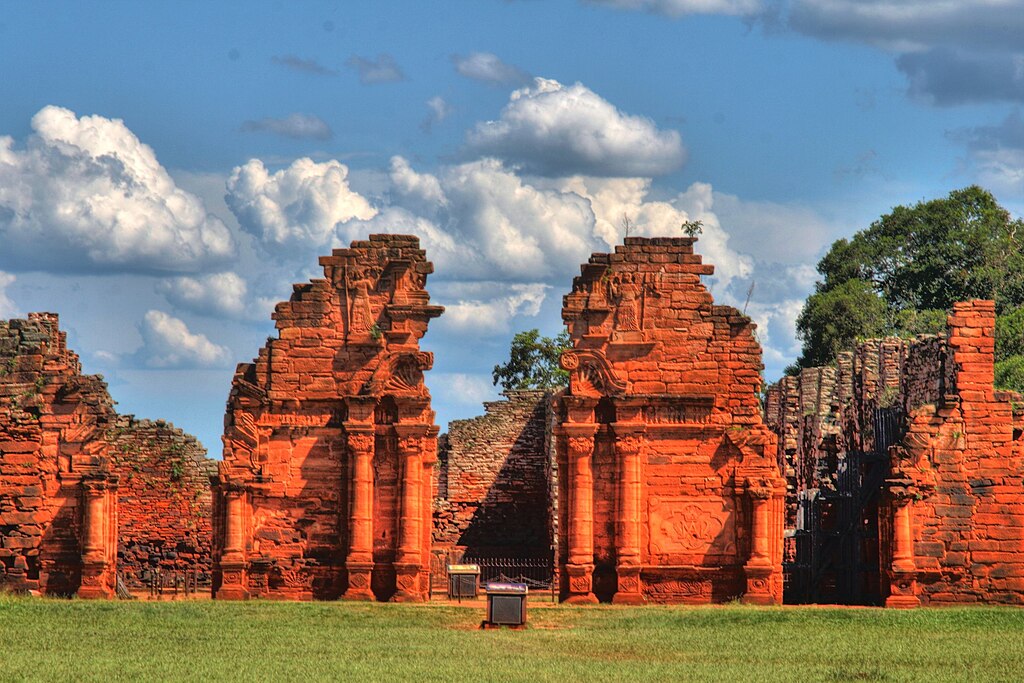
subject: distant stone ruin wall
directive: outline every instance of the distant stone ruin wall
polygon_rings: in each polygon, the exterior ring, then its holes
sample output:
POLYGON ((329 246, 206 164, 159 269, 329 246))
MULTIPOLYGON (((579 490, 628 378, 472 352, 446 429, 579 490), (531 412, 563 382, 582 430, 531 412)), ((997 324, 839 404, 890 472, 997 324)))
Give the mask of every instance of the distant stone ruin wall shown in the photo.
POLYGON ((789 481, 787 527, 800 527, 796 508, 812 504, 818 493, 837 490, 842 469, 867 454, 882 460, 884 478, 876 477, 875 489, 856 494, 875 501, 859 513, 878 516, 877 558, 881 597, 894 606, 947 602, 1024 602, 1024 481, 1021 396, 993 390, 995 310, 991 301, 958 302, 949 317, 947 335, 865 341, 852 351, 840 354, 835 368, 805 368, 798 377, 785 378, 769 389, 765 406, 767 422, 779 436, 779 459, 785 464, 789 481))
POLYGON ((112 448, 112 459, 120 480, 119 497, 118 572, 130 588, 140 589, 151 584, 158 570, 165 575, 170 572, 188 573, 200 585, 209 585, 211 569, 211 499, 210 477, 216 473, 216 461, 207 458, 205 449, 198 440, 164 421, 135 420, 132 416, 119 416, 108 434, 112 448))
MULTIPOLYGON (((130 416, 118 416, 101 375, 82 375, 79 357, 69 349, 55 313, 30 313, 27 319, 0 321, 0 585, 16 591, 39 591, 45 594, 112 597, 118 571, 124 571, 129 584, 137 584, 143 555, 147 564, 153 561, 153 547, 169 548, 191 538, 185 529, 194 529, 196 543, 176 560, 175 566, 209 566, 209 464, 198 441, 165 423, 137 422, 130 416), (171 481, 176 462, 180 462, 180 481, 171 481)), ((165 554, 157 560, 167 567, 165 554)))
POLYGON ((552 558, 553 529, 550 455, 547 449, 547 430, 551 409, 551 393, 542 391, 507 391, 504 400, 485 403, 485 415, 452 422, 440 446, 437 495, 434 508, 434 553, 452 561, 485 557, 552 558))

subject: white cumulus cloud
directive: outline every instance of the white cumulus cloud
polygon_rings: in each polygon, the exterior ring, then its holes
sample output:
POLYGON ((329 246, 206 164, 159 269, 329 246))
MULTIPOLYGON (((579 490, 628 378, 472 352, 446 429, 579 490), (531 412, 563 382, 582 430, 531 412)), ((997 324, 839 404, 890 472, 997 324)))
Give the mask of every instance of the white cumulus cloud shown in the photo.
POLYGON ((439 325, 446 330, 459 333, 500 334, 510 331, 512 319, 517 316, 533 317, 538 314, 550 285, 542 283, 510 284, 484 282, 456 288, 462 290, 457 298, 449 298, 444 292, 453 288, 442 285, 439 289, 437 301, 445 306, 445 313, 439 321, 439 325))
POLYGON ((18 312, 13 301, 6 292, 6 288, 12 284, 15 280, 15 276, 11 274, 0 271, 0 319, 6 319, 16 317, 18 312))
POLYGON ((170 303, 179 308, 197 313, 234 318, 238 318, 244 315, 246 308, 247 285, 245 280, 235 273, 230 271, 198 277, 179 277, 160 281, 157 286, 157 291, 165 296, 170 303))
POLYGON ((24 149, 15 149, 12 137, 0 136, 0 263, 11 268, 139 272, 198 271, 231 257, 236 250, 230 232, 220 220, 209 214, 199 198, 177 187, 150 147, 142 143, 121 120, 96 116, 77 116, 73 111, 49 105, 32 117, 32 133, 24 149))
POLYGON ((530 76, 520 68, 503 62, 497 55, 487 52, 473 52, 467 55, 453 55, 451 59, 457 72, 464 77, 494 85, 523 85, 529 80, 530 76))
POLYGON ((159 310, 150 310, 146 314, 139 328, 143 339, 143 345, 136 353, 138 359, 148 367, 163 368, 221 367, 227 364, 231 357, 228 349, 212 342, 204 335, 191 332, 185 322, 159 310))
POLYGON ((234 169, 227 183, 226 201, 244 231, 255 236, 268 252, 282 255, 307 254, 331 242, 337 224, 356 218, 366 220, 376 215, 376 211, 365 198, 351 189, 347 180, 348 168, 336 160, 317 163, 307 157, 295 161, 287 168, 271 173, 259 159, 253 159, 234 169))
POLYGON ((420 236, 438 270, 453 278, 474 279, 500 279, 523 282, 543 281, 575 268, 595 245, 593 212, 588 201, 579 195, 532 185, 493 158, 439 168, 437 175, 415 172, 403 158, 392 160, 390 205, 370 221, 351 221, 339 227, 337 247, 371 232, 411 232, 420 236))
POLYGON ((598 176, 649 177, 669 173, 684 164, 686 153, 677 131, 661 130, 648 118, 625 113, 580 83, 568 86, 551 79, 536 78, 531 86, 514 91, 498 120, 482 122, 467 134, 467 152, 496 157, 521 167, 525 172, 556 177, 576 174, 598 176))

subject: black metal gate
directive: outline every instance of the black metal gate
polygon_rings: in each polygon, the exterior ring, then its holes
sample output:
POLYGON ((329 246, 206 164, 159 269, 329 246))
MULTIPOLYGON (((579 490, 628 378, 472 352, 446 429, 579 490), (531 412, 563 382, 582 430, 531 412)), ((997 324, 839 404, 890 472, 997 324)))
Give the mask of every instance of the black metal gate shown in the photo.
POLYGON ((902 417, 898 408, 880 408, 872 414, 873 448, 868 451, 849 451, 836 462, 832 486, 798 492, 798 528, 793 537, 787 539, 787 551, 784 564, 785 580, 785 603, 881 604, 878 532, 878 506, 880 494, 889 463, 888 449, 901 437, 902 417))

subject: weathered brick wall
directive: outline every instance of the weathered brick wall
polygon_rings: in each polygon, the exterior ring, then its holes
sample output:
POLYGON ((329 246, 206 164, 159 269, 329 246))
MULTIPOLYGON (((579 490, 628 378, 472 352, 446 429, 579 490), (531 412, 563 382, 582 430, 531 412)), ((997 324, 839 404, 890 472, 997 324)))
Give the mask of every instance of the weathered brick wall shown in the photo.
POLYGON ((785 486, 776 461, 776 437, 763 425, 759 401, 761 357, 751 321, 731 307, 716 306, 699 278, 714 271, 694 253, 692 238, 629 238, 611 254, 592 254, 562 305, 574 348, 562 355, 562 366, 570 372, 570 387, 559 401, 558 455, 559 483, 559 552, 564 574, 564 597, 575 602, 610 599, 621 602, 710 602, 738 597, 764 602, 781 601, 782 534, 785 486))
POLYGON ((69 349, 55 313, 30 313, 27 320, 0 321, 0 577, 0 583, 17 590, 35 590, 54 595, 108 596, 113 593, 116 573, 124 571, 131 585, 138 569, 137 539, 144 535, 149 548, 160 538, 165 546, 184 538, 179 531, 191 526, 204 539, 192 554, 181 556, 175 566, 201 566, 209 563, 209 462, 197 440, 168 425, 118 415, 100 375, 82 375, 78 356, 69 349), (178 484, 169 480, 169 471, 179 459, 176 445, 182 444, 182 475, 178 484))
POLYGON ((47 594, 70 595, 89 585, 83 593, 109 593, 113 587, 113 538, 110 527, 101 528, 102 538, 97 537, 89 572, 83 573, 85 529, 85 483, 104 489, 99 498, 109 498, 106 488, 116 489, 116 477, 110 469, 102 436, 116 415, 101 376, 83 376, 77 355, 66 348, 66 335, 60 331, 56 314, 33 313, 25 320, 0 321, 0 562, 0 581, 17 590, 39 590, 47 594))
POLYGON ((279 336, 269 339, 254 362, 239 364, 232 384, 225 423, 225 447, 214 498, 214 589, 217 597, 234 599, 256 596, 296 599, 347 597, 362 599, 424 599, 428 589, 432 488, 437 432, 423 373, 432 366, 433 355, 419 350, 418 341, 444 308, 430 305, 425 285, 432 267, 415 236, 373 235, 319 259, 325 276, 294 287, 290 300, 278 304, 273 315, 279 336))
MULTIPOLYGON (((874 508, 862 511, 878 518, 879 598, 894 606, 949 602, 1024 602, 1024 497, 1021 429, 1024 418, 1019 395, 993 390, 994 344, 994 307, 991 301, 958 302, 949 318, 947 335, 899 339, 870 340, 839 356, 831 410, 822 419, 837 425, 836 460, 822 459, 822 441, 787 439, 792 429, 786 418, 800 402, 799 393, 791 390, 795 378, 786 378, 770 389, 766 406, 770 423, 780 437, 780 455, 795 463, 796 469, 811 474, 797 478, 798 497, 823 488, 839 469, 839 462, 853 453, 877 453, 877 409, 887 409, 897 417, 899 433, 888 437, 894 447, 883 450, 886 478, 876 482, 874 508)), ((806 369, 796 383, 804 383, 806 369)))
POLYGON ((216 473, 216 461, 207 458, 205 448, 192 436, 164 421, 137 420, 130 416, 119 416, 107 433, 113 465, 119 476, 118 500, 119 504, 118 571, 130 589, 140 589, 151 584, 156 571, 187 573, 201 585, 209 585, 211 576, 211 499, 210 477, 216 473))
POLYGON ((506 391, 504 400, 485 403, 485 415, 476 418, 452 421, 439 449, 438 494, 434 509, 434 549, 453 561, 463 557, 540 558, 551 557, 553 540, 551 511, 552 492, 549 485, 550 468, 546 434, 550 413, 551 393, 542 391, 506 391))

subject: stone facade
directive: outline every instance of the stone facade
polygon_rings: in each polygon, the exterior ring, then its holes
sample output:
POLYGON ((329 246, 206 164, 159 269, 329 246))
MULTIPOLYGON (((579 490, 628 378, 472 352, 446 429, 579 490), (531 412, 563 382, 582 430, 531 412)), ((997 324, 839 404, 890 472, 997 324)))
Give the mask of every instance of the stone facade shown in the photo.
POLYGON ((570 372, 570 388, 559 398, 557 434, 560 538, 564 598, 570 602, 713 602, 742 597, 751 602, 772 603, 782 601, 782 540, 785 486, 776 462, 776 437, 762 422, 759 400, 761 353, 751 321, 731 307, 716 306, 699 278, 714 271, 694 253, 692 238, 629 238, 611 254, 594 254, 573 282, 572 292, 564 298, 563 315, 574 347, 562 355, 562 367, 570 372))
POLYGON ((325 277, 295 286, 290 301, 279 303, 274 314, 279 337, 269 339, 254 362, 239 365, 232 384, 225 421, 224 456, 216 482, 214 520, 215 596, 230 599, 258 596, 296 599, 325 598, 424 600, 429 588, 432 483, 438 430, 422 374, 432 366, 432 355, 419 350, 418 341, 444 308, 430 305, 425 283, 432 270, 415 236, 375 235, 320 259, 325 277))
MULTIPOLYGON (((768 390, 767 418, 779 434, 780 455, 797 473, 792 507, 810 511, 831 487, 842 489, 842 478, 855 471, 863 487, 860 501, 872 501, 858 510, 859 525, 878 525, 874 549, 849 561, 875 563, 875 598, 891 606, 964 602, 1024 602, 1024 416, 1019 395, 993 390, 995 309, 991 300, 958 303, 949 317, 947 335, 870 341, 839 357, 835 370, 805 370, 799 378, 788 378, 768 390), (868 469, 856 470, 857 459, 875 452, 881 464, 876 477, 868 469), (821 376, 835 377, 829 385, 817 381, 821 376), (811 395, 822 396, 816 403, 806 398, 811 395)), ((819 528, 797 529, 813 535, 819 528)))
POLYGON ((543 391, 505 391, 505 400, 485 403, 485 415, 471 419, 452 421, 439 450, 438 486, 434 509, 434 553, 437 558, 436 569, 443 570, 442 564, 491 558, 549 559, 553 557, 554 537, 552 516, 554 491, 551 483, 553 472, 548 426, 552 413, 552 393, 543 391))

